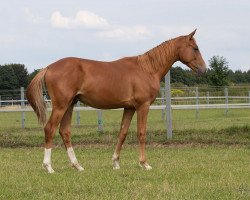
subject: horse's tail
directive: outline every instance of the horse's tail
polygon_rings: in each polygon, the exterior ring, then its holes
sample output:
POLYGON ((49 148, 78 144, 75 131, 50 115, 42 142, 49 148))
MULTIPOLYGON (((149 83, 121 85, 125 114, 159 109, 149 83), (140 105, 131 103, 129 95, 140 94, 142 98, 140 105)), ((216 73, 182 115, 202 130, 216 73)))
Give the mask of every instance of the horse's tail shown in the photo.
POLYGON ((46 106, 45 101, 44 101, 42 92, 43 90, 43 85, 45 85, 45 82, 44 77, 47 70, 47 68, 44 68, 33 78, 28 87, 26 92, 26 96, 28 101, 34 110, 38 118, 39 123, 40 123, 44 126, 47 120, 46 119, 46 106))

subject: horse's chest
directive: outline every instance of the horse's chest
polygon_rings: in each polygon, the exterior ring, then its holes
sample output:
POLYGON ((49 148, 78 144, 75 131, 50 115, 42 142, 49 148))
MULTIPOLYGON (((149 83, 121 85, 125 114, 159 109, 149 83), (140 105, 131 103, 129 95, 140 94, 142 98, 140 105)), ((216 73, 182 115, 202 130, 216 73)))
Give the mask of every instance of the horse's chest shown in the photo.
POLYGON ((145 102, 153 103, 158 94, 159 90, 159 86, 157 84, 153 85, 154 84, 150 85, 149 84, 146 86, 142 87, 136 91, 135 92, 134 97, 135 95, 135 101, 136 99, 137 103, 141 104, 145 102))

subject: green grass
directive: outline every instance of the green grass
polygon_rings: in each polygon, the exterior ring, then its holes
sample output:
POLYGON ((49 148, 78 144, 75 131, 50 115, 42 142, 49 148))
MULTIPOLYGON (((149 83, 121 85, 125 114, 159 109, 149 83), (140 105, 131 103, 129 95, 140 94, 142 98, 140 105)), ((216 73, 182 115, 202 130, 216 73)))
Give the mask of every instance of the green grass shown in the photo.
MULTIPOLYGON (((196 117, 195 110, 173 110, 173 130, 200 129, 210 129, 214 128, 217 129, 226 128, 230 126, 237 125, 250 125, 250 109, 229 109, 228 115, 225 116, 225 109, 201 109, 199 112, 199 117, 197 120, 196 117)), ((119 126, 122 115, 122 111, 112 110, 103 110, 103 118, 104 126, 105 130, 115 130, 119 129, 119 126)), ((11 127, 20 128, 21 126, 21 112, 8 112, 6 113, 0 113, 0 128, 7 128, 11 127)), ((161 110, 150 110, 148 120, 148 129, 155 129, 153 130, 165 129, 166 127, 162 120, 162 114, 161 110)), ((81 125, 88 126, 97 126, 97 111, 80 111, 81 125)), ((31 128, 40 127, 35 116, 34 112, 25 112, 25 124, 27 128, 31 128)), ((136 126, 136 114, 132 120, 131 130, 135 130, 136 126)), ((74 112, 72 123, 74 126, 76 123, 76 112, 74 112)))
MULTIPOLYGON (((191 110, 175 110, 173 113, 173 140, 166 140, 166 124, 161 118, 161 111, 150 111, 148 123, 147 139, 148 143, 173 144, 181 143, 208 144, 241 145, 250 146, 250 117, 248 109, 231 110, 226 118, 223 111, 214 109, 216 110, 201 110, 200 115, 198 119, 195 118, 195 111, 191 110)), ((86 144, 114 144, 117 140, 118 132, 122 115, 122 111, 103 111, 104 127, 104 133, 97 132, 97 115, 96 111, 86 111, 81 113, 81 125, 79 126, 73 125, 72 131, 72 136, 73 144, 85 145, 86 144)), ((20 128, 20 124, 16 125, 13 121, 21 113, 1 113, 0 118, 0 147, 38 147, 43 145, 44 139, 44 134, 42 128, 37 124, 37 120, 34 113, 26 113, 26 128, 24 129, 20 128)), ((130 144, 137 143, 136 124, 136 115, 132 122, 126 142, 130 144)), ((54 140, 55 145, 62 145, 62 141, 58 133, 54 140)), ((75 120, 75 114, 71 124, 74 124, 75 120)))
POLYGON ((77 172, 69 166, 66 152, 61 148, 54 149, 52 157, 55 174, 46 174, 41 167, 41 163, 43 156, 43 150, 40 148, 18 148, 14 149, 6 148, 1 149, 0 154, 1 165, 0 168, 0 198, 3 199, 250 199, 250 150, 245 148, 223 147, 156 147, 151 146, 146 150, 151 164, 154 170, 149 171, 145 171, 139 168, 138 163, 137 148, 126 145, 122 153, 121 164, 121 169, 116 171, 112 170, 111 163, 111 157, 114 147, 105 146, 101 147, 90 147, 86 148, 80 147, 76 148, 76 152, 78 159, 85 167, 85 171, 81 172, 77 172))
MULTIPOLYGON (((161 111, 150 111, 148 123, 146 154, 154 170, 144 171, 138 167, 138 150, 136 132, 136 117, 133 119, 125 145, 121 155, 121 169, 117 171, 112 170, 111 158, 117 139, 120 121, 122 115, 121 111, 103 111, 104 133, 97 132, 97 116, 96 111, 89 111, 81 112, 81 125, 72 127, 72 141, 75 146, 75 151, 79 161, 84 166, 85 171, 81 173, 71 169, 61 139, 57 133, 54 139, 55 147, 52 152, 52 164, 56 172, 55 174, 47 174, 41 167, 43 156, 43 147, 44 136, 42 128, 38 125, 34 113, 26 113, 26 129, 20 128, 20 113, 0 113, 0 199, 139 199, 245 199, 250 199, 250 117, 248 109, 230 110, 226 118, 223 110, 200 110, 199 119, 195 119, 195 110, 184 111, 178 110, 173 111, 173 129, 174 136, 172 140, 166 140, 165 122, 161 120, 161 111)), ((74 114, 73 125, 76 120, 74 114)))

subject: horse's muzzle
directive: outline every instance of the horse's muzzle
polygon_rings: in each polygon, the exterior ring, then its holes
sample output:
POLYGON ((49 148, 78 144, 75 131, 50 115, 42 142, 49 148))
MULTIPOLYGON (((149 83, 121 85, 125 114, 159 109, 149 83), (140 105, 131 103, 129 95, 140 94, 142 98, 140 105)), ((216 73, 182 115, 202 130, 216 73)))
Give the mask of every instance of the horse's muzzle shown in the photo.
POLYGON ((201 66, 203 67, 198 67, 197 74, 200 75, 204 74, 207 70, 206 66, 201 66))

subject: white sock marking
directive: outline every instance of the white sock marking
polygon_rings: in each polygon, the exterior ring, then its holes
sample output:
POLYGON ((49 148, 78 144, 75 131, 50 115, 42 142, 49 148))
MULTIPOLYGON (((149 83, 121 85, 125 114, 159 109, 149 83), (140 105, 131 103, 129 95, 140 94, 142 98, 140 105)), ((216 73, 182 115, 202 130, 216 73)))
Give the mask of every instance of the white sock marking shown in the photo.
POLYGON ((153 168, 147 163, 139 163, 139 166, 147 170, 151 170, 153 168))
POLYGON ((45 147, 44 154, 43 166, 48 172, 49 173, 54 173, 54 171, 51 165, 51 147, 50 149, 46 149, 45 147))
POLYGON ((44 158, 43 163, 46 164, 51 164, 51 149, 52 148, 48 149, 45 148, 44 154, 44 158))
POLYGON ((117 160, 118 156, 116 152, 115 152, 112 157, 113 162, 115 160, 117 160))
POLYGON ((115 152, 112 157, 113 167, 113 169, 120 169, 119 160, 118 159, 118 155, 115 153, 117 152, 115 152))
POLYGON ((70 147, 68 148, 67 149, 68 156, 73 167, 75 167, 78 171, 82 171, 85 169, 82 167, 81 166, 78 162, 73 149, 74 148, 70 147))
POLYGON ((68 148, 67 149, 68 156, 69 158, 71 163, 73 164, 78 162, 73 149, 74 148, 70 147, 68 148))

